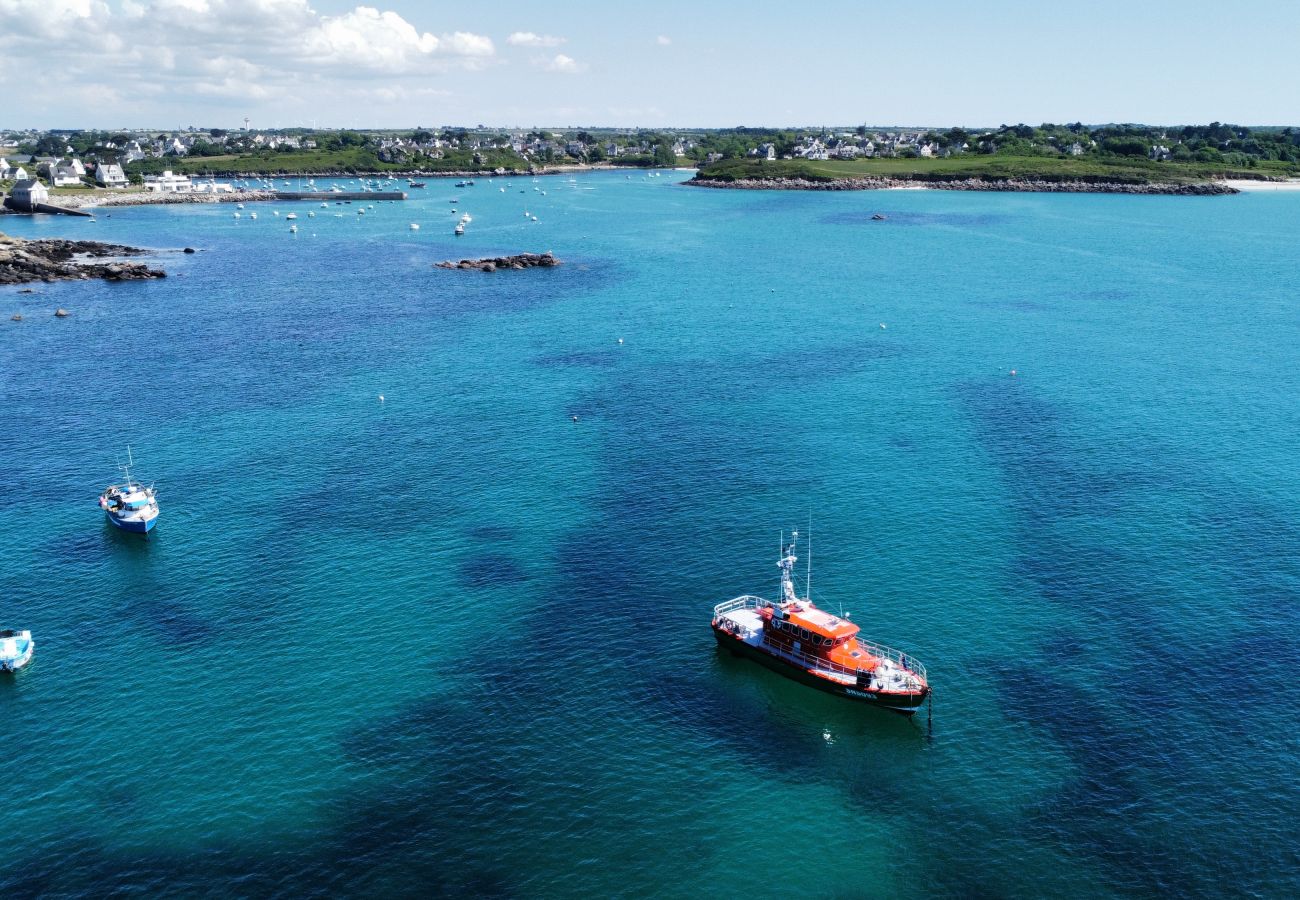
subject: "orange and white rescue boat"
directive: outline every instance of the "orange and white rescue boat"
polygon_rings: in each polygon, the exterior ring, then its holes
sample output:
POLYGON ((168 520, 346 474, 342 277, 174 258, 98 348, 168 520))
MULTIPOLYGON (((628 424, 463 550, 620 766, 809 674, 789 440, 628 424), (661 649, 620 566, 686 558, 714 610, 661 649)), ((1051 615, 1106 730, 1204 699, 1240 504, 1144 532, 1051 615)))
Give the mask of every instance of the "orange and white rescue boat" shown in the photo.
POLYGON ((793 581, 797 531, 788 545, 782 539, 781 574, 781 600, 775 603, 753 595, 743 595, 715 606, 712 627, 719 646, 749 657, 791 678, 838 695, 911 716, 923 705, 931 692, 924 665, 909 655, 859 637, 859 627, 843 615, 835 615, 814 606, 809 598, 797 598, 793 581))

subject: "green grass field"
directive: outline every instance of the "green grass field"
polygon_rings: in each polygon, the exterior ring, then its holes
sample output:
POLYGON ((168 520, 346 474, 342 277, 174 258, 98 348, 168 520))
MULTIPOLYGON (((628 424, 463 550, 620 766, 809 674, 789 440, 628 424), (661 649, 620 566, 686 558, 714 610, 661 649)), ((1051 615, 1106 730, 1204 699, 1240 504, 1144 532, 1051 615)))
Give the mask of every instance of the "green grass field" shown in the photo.
POLYGON ((943 159, 869 158, 821 161, 799 160, 724 160, 701 166, 698 177, 726 181, 761 178, 802 178, 813 181, 876 177, 938 182, 967 179, 1107 182, 1132 184, 1201 182, 1216 178, 1247 178, 1292 177, 1300 174, 1300 165, 1278 162, 1260 161, 1256 167, 1244 168, 1205 163, 1161 162, 1139 158, 1117 157, 1024 157, 989 155, 963 155, 943 159))
POLYGON ((171 157, 138 161, 126 167, 128 174, 157 174, 166 169, 182 174, 223 176, 228 175, 317 174, 333 172, 387 172, 420 170, 432 172, 441 171, 490 171, 498 166, 519 171, 526 170, 527 164, 511 154, 485 154, 483 164, 475 165, 471 153, 453 154, 442 159, 398 162, 383 162, 370 150, 358 146, 337 150, 308 150, 285 152, 197 157, 171 157))

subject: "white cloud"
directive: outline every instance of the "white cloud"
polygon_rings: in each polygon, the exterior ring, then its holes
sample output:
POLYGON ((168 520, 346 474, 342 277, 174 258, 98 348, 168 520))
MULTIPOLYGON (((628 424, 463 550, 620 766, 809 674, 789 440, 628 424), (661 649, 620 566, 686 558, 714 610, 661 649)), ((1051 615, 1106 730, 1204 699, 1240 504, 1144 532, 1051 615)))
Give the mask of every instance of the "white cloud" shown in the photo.
POLYGON ((358 7, 353 11, 337 17, 327 17, 302 37, 305 59, 317 65, 353 66, 387 72, 401 72, 432 56, 439 49, 440 39, 428 32, 422 33, 395 12, 383 12, 371 7, 358 7))
POLYGON ((74 34, 88 27, 91 19, 104 24, 112 13, 107 4, 98 0, 0 0, 0 37, 11 39, 31 38, 36 39, 57 39, 74 34))
POLYGON ((468 31, 435 29, 373 6, 361 5, 332 16, 317 11, 305 0, 43 0, 0 0, 0 68, 18 71, 42 85, 42 114, 56 120, 89 119, 101 122, 109 104, 97 103, 80 87, 89 82, 112 84, 121 100, 111 112, 116 115, 160 109, 150 97, 165 96, 168 114, 188 117, 185 96, 233 105, 242 101, 254 107, 258 101, 327 103, 355 86, 396 91, 401 96, 435 96, 428 94, 400 94, 404 90, 416 91, 424 78, 454 70, 477 70, 492 62, 497 50, 491 38, 468 31))
POLYGON ((541 35, 531 32, 513 32, 507 37, 506 41, 509 45, 539 48, 550 48, 566 43, 567 39, 563 37, 547 35, 541 35))
POLYGON ((659 35, 656 39, 656 43, 660 46, 666 46, 671 45, 672 41, 670 37, 663 35, 659 35))
POLYGON ((544 62, 543 68, 547 71, 565 74, 577 74, 586 70, 587 66, 564 54, 558 54, 553 58, 544 62))
POLYGON ((442 36, 442 47, 445 52, 463 57, 487 57, 495 55, 495 48, 490 38, 466 32, 456 32, 442 36))

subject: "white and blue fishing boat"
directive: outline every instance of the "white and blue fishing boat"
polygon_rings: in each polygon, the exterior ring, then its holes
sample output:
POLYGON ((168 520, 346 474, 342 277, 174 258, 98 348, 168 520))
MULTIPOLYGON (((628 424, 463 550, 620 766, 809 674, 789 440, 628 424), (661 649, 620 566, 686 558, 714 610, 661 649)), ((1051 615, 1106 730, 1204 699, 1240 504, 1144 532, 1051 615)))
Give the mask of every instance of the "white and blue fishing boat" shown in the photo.
POLYGON ((147 487, 131 478, 130 468, 133 464, 130 449, 128 445, 128 464, 118 467, 124 472, 123 484, 111 485, 100 495, 99 504, 112 524, 126 531, 137 533, 148 533, 156 523, 159 513, 155 490, 151 485, 147 487))
POLYGON ((18 670, 29 663, 34 651, 34 642, 31 637, 30 631, 17 631, 3 628, 0 632, 0 671, 11 672, 18 670))

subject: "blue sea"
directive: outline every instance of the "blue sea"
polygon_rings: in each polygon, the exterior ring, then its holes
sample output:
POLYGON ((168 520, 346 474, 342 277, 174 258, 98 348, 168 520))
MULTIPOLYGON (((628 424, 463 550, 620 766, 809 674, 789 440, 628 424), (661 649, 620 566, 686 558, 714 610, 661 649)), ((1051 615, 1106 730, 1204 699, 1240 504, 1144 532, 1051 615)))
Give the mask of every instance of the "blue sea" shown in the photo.
POLYGON ((945 897, 1293 897, 1300 889, 1300 194, 1168 197, 907 191, 840 193, 714 191, 639 172, 433 182, 404 202, 272 203, 102 209, 96 219, 4 216, 0 229, 14 235, 92 238, 157 249, 166 280, 0 288, 0 462, 11 494, 0 539, 0 627, 31 628, 38 647, 31 667, 1 680, 0 896, 945 897), (813 598, 927 664, 935 691, 931 725, 821 694, 717 649, 708 625, 713 604, 743 593, 776 594, 780 534, 811 527, 813 598), (95 503, 130 448, 163 513, 149 540, 113 531, 95 503), (487 274, 435 269, 438 260, 552 249, 561 267, 487 274))

